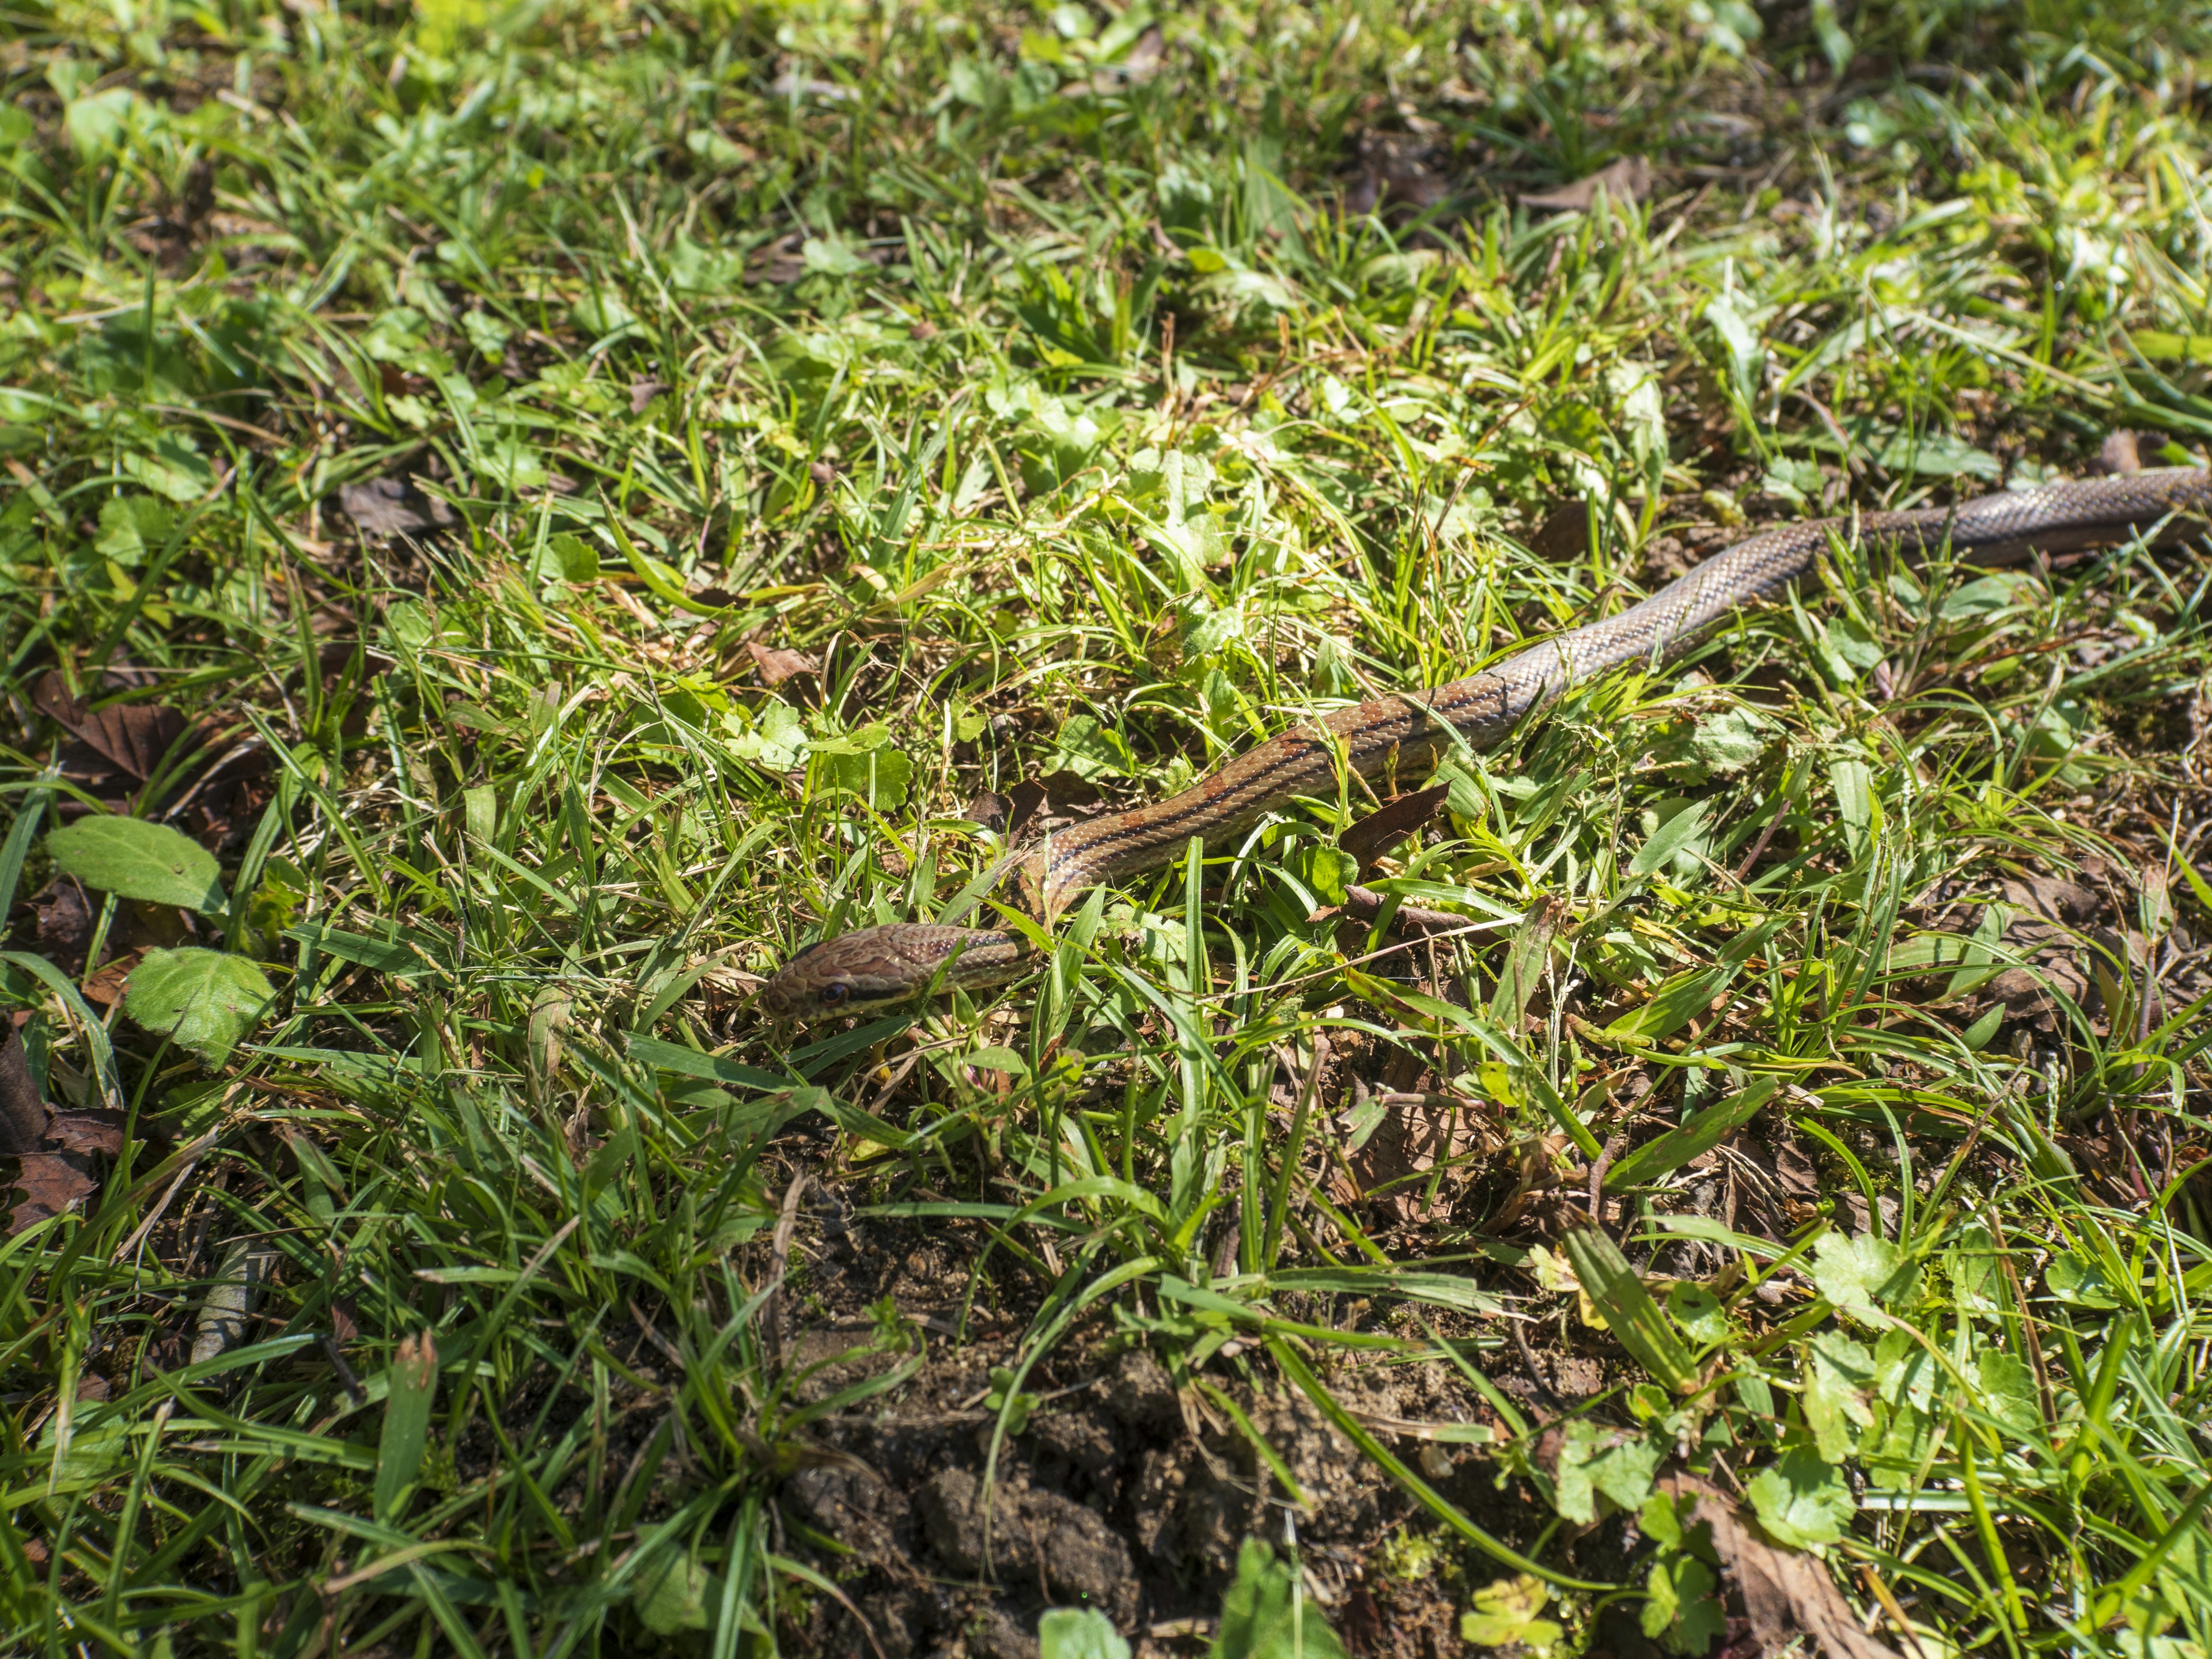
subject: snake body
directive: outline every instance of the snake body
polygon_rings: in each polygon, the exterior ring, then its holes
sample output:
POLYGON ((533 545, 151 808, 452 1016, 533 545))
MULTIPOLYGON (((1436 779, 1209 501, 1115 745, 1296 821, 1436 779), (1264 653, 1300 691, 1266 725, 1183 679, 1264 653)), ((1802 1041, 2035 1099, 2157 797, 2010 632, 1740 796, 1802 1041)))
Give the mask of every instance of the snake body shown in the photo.
MULTIPOLYGON (((1501 741, 1529 712, 1568 688, 1626 665, 1661 661, 1741 606, 1773 595, 1809 570, 1834 537, 1926 552, 1948 545, 1959 558, 1994 564, 2038 550, 2063 552, 2136 535, 2172 539, 2190 532, 2176 520, 2212 511, 2212 469, 2179 467, 1989 495, 1960 505, 1799 523, 1757 533, 1719 553, 1634 606, 1547 638, 1474 674, 1425 692, 1391 695, 1347 708, 1281 733, 1173 797, 1059 830, 1020 862, 1020 883, 1030 908, 1048 921, 1079 891, 1161 866, 1197 836, 1210 843, 1235 836, 1298 796, 1335 795, 1340 763, 1365 777, 1395 768, 1414 775, 1455 742, 1480 750, 1501 741)), ((1019 975, 1033 956, 1019 933, 898 922, 857 930, 802 950, 763 986, 760 1000, 773 1016, 801 1019, 840 1015, 908 1000, 932 988, 993 986, 1019 975)))

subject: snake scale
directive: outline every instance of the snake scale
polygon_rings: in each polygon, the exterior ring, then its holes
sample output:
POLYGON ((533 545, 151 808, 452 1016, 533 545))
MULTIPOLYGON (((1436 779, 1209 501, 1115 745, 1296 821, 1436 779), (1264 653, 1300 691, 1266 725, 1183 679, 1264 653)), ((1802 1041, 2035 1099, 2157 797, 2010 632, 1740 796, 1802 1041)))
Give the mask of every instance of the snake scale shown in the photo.
MULTIPOLYGON (((1469 676, 1425 692, 1384 696, 1287 730, 1166 800, 1099 817, 1057 831, 1020 859, 1018 875, 1028 904, 1048 921, 1079 892, 1168 863, 1195 836, 1212 843, 1236 835, 1298 796, 1336 794, 1340 758, 1358 775, 1416 775, 1455 740, 1478 749, 1498 744, 1531 711, 1570 687, 1623 665, 1660 661, 1741 607, 1771 596, 1811 570, 1832 537, 1926 553, 1948 545, 1960 559, 1993 564, 2036 550, 2068 551, 2136 536, 2172 540, 2192 532, 2182 520, 2212 511, 2212 469, 2176 467, 1993 494, 1960 505, 1804 522, 1762 532, 1724 550, 1634 606, 1543 639, 1469 676)), ((1019 933, 896 922, 854 931, 805 948, 764 984, 759 1000, 773 1017, 800 1020, 842 1015, 908 1000, 930 988, 999 985, 1024 973, 1034 954, 1019 933)))

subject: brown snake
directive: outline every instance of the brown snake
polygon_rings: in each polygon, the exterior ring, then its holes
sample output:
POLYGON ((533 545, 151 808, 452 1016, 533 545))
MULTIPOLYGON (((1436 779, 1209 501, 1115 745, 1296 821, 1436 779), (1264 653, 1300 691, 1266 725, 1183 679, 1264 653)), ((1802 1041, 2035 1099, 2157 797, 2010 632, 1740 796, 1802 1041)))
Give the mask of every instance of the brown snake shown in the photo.
MULTIPOLYGON (((1298 796, 1336 793, 1340 763, 1364 778, 1390 767, 1413 775, 1457 741, 1480 750, 1498 743, 1532 710, 1568 688, 1624 665, 1660 662, 1741 605, 1771 596, 1811 569, 1833 535, 1923 551, 1944 547, 1974 562, 2000 562, 2036 549, 2062 552, 2138 535, 2172 540, 2191 532, 2172 520, 2212 510, 2212 470, 2180 467, 1985 495, 1954 507, 1870 514, 1768 530, 1735 544, 1631 608, 1544 639, 1472 675, 1424 693, 1395 694, 1345 708, 1279 735, 1167 800, 1101 817, 1055 832, 1017 866, 1030 905, 1048 921, 1077 893, 1169 862, 1194 836, 1211 843, 1237 834, 1298 796)), ((1019 933, 899 922, 858 930, 803 949, 763 986, 760 1001, 775 1017, 803 1019, 841 1015, 910 999, 932 988, 994 986, 1020 975, 1035 957, 1019 933)))

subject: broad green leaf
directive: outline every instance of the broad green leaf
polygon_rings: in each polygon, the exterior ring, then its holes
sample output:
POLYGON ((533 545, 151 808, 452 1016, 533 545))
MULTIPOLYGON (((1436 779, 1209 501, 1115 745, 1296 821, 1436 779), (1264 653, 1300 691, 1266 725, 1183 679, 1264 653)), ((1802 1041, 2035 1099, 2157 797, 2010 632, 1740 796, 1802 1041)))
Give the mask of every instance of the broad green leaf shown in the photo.
POLYGON ((1548 1587, 1534 1575, 1524 1573, 1511 1578, 1501 1578, 1474 1594, 1472 1609, 1462 1616, 1460 1632, 1463 1642, 1492 1648, 1516 1644, 1541 1649, 1559 1642, 1564 1631, 1557 1623, 1539 1617, 1548 1599, 1548 1587))
POLYGON ((1869 1397, 1876 1378, 1875 1358, 1863 1345, 1836 1332, 1823 1332, 1807 1343, 1801 1372, 1802 1411, 1821 1457, 1831 1462, 1840 1462, 1856 1448, 1859 1431, 1871 1425, 1873 1419, 1869 1397))
POLYGON ((1740 1093, 1705 1110, 1618 1160, 1606 1173, 1605 1189, 1616 1190, 1655 1181, 1710 1150, 1754 1115, 1777 1091, 1780 1080, 1771 1073, 1757 1077, 1740 1093))
POLYGON ((1832 1231, 1818 1242, 1811 1272, 1816 1289, 1838 1310, 1869 1323, 1881 1323, 1884 1318, 1878 1304, 1907 1297, 1917 1288, 1917 1267, 1899 1246, 1869 1232, 1852 1238, 1832 1231))
POLYGON ((1746 1489, 1761 1526, 1777 1544, 1793 1548, 1804 1548, 1840 1540, 1856 1509, 1856 1501, 1842 1471, 1824 1460, 1815 1449, 1801 1445, 1787 1452, 1778 1462, 1757 1474, 1746 1489))
POLYGON ((1861 1455, 1870 1484, 1879 1490, 1902 1492, 1916 1489, 1925 1482, 1924 1469, 1936 1429, 1932 1416, 1907 1404, 1884 1404, 1876 1410, 1878 1433, 1862 1439, 1861 1455))
POLYGON ((1766 356, 1755 326, 1743 316, 1732 296, 1722 295, 1709 301, 1704 313, 1723 345, 1729 371, 1727 385, 1737 400, 1748 406, 1757 400, 1766 356))
POLYGON ((569 583, 587 584, 597 580, 601 569, 597 548, 573 533, 563 532, 549 537, 540 567, 541 574, 557 576, 569 583))
POLYGON ((1710 808, 1702 801, 1683 809, 1659 827, 1634 854, 1626 868, 1631 876, 1646 876, 1669 866, 1677 854, 1702 844, 1710 808))
POLYGON ((1609 1429, 1581 1418, 1570 1419, 1564 1428, 1554 1484, 1554 1506, 1564 1519, 1584 1525, 1596 1520, 1595 1495, 1601 1494, 1624 1509, 1638 1509, 1650 1495, 1652 1483, 1665 1450, 1640 1433, 1609 1429))
POLYGON ((817 741, 810 745, 819 761, 815 775, 817 787, 849 793, 869 802, 878 811, 893 811, 904 803, 913 769, 910 757, 890 743, 885 728, 870 726, 843 738, 817 741))
POLYGON ((1911 471, 1927 476, 1948 477, 1972 477, 1992 483, 2002 477, 2003 467, 1995 456, 1948 434, 1898 432, 1890 435, 1875 452, 1875 461, 1889 472, 1911 471))
POLYGON ((618 295, 604 289, 596 289, 576 301, 571 308, 571 317, 577 325, 596 337, 610 336, 635 323, 636 315, 618 295))
POLYGON ((118 460, 120 470, 155 493, 179 503, 191 503, 208 495, 214 487, 216 476, 209 463, 179 440, 166 438, 155 441, 148 452, 126 452, 118 460))
POLYGON ((1213 1659, 1348 1659, 1344 1648, 1326 1624, 1320 1605, 1304 1594, 1295 1564, 1278 1559, 1267 1542, 1248 1538, 1241 1548, 1237 1577, 1224 1595, 1213 1659))
POLYGON ((640 1575, 632 1593, 640 1621, 656 1636, 672 1637, 681 1632, 704 1630, 709 1623, 708 1602, 720 1599, 721 1580, 702 1563, 682 1551, 673 1551, 640 1575))
POLYGON ((100 533, 94 544, 100 554, 133 569, 143 563, 151 547, 159 545, 167 538, 174 516, 171 509, 150 496, 114 496, 103 504, 100 514, 100 533))
POLYGON ((1680 1336, 1653 1300, 1638 1275, 1608 1236, 1592 1228, 1569 1231, 1562 1246, 1582 1290, 1602 1315, 1610 1331, 1659 1382, 1677 1393, 1690 1393, 1698 1386, 1696 1367, 1680 1336))
POLYGON ((1110 1620, 1097 1607, 1050 1609, 1042 1613, 1038 1623, 1038 1659, 1130 1659, 1131 1649, 1127 1642, 1115 1631, 1110 1620))
POLYGON ((1102 725, 1094 716, 1076 713, 1065 720, 1055 739, 1054 765, 1087 779, 1104 775, 1129 775, 1136 769, 1134 757, 1119 732, 1102 725))
MULTIPOLYGON (((2068 1251, 2055 1255, 2045 1272, 2045 1285, 2053 1297, 2070 1305, 2094 1310, 2112 1310, 2126 1305, 2124 1291, 2109 1281, 2104 1266, 2094 1259, 2068 1251)), ((1991 1276, 1984 1262, 1985 1278, 1991 1276)))
POLYGON ((198 947, 150 950, 130 973, 124 1008, 132 1020, 149 1031, 168 1036, 211 1069, 222 1066, 240 1039, 257 1023, 275 996, 275 990, 258 966, 248 958, 198 947))
POLYGON ((1726 1630, 1726 1614, 1717 1599, 1717 1578, 1712 1568, 1695 1557, 1668 1551, 1661 1553, 1653 1561, 1647 1585, 1649 1597, 1641 1613, 1641 1626, 1645 1636, 1660 1639, 1670 1652, 1683 1655, 1703 1655, 1726 1630))
POLYGON ((733 711, 723 720, 731 751, 742 759, 756 762, 773 771, 787 771, 797 766, 805 757, 808 746, 808 735, 799 713, 784 702, 774 699, 751 712, 750 724, 744 715, 733 711))
POLYGON ((1717 1296, 1703 1285, 1679 1280, 1667 1288, 1666 1310, 1692 1342, 1709 1346, 1726 1340, 1730 1332, 1730 1322, 1717 1296))
POLYGON ((76 152, 89 161, 105 157, 121 147, 134 122, 143 118, 146 106, 137 94, 127 87, 115 87, 69 100, 64 110, 63 126, 76 152))
POLYGON ((1977 1354, 1968 1370, 1971 1387, 1968 1400, 1972 1407, 2000 1422, 2014 1437, 2031 1443, 2049 1443, 2049 1432, 2043 1418, 2040 1396, 2033 1372, 2027 1363, 2002 1348, 1991 1348, 1977 1354))
POLYGON ((1906 1406, 1923 1413, 1930 1409, 1940 1376, 1939 1364, 1923 1344, 1905 1329, 1894 1328, 1883 1334, 1875 1350, 1876 1389, 1881 1399, 1894 1406, 1906 1406))
POLYGON ((128 899, 177 906, 210 914, 227 904, 216 858, 187 836, 168 826, 118 815, 95 815, 55 830, 47 837, 46 850, 58 870, 89 887, 128 899))
MULTIPOLYGON (((1977 1222, 1961 1229, 1954 1245, 1944 1252, 1943 1266, 1955 1306, 1962 1312, 1996 1312, 1999 1309, 1996 1246, 1989 1230, 1977 1222)), ((2063 1255, 2052 1262, 2055 1268, 2057 1260, 2074 1260, 2063 1255)), ((2062 1294, 2055 1283, 2051 1285, 2054 1294, 2062 1294)), ((2104 1306, 2118 1306, 2116 1303, 2106 1302, 2104 1306)), ((2046 1282, 2050 1283, 2050 1271, 2046 1269, 2046 1282)))

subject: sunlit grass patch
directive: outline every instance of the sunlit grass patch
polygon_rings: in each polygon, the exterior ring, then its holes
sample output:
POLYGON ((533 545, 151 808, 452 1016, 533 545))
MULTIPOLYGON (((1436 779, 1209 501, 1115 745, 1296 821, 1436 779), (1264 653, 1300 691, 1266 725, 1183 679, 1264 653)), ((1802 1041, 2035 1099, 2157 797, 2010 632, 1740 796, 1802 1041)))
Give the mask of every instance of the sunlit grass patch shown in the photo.
POLYGON ((1054 823, 1170 794, 1268 737, 1363 698, 1431 687, 1642 593, 1760 522, 1945 501, 2087 471, 2120 427, 2148 465, 2200 463, 2208 434, 2202 16, 2040 1, 2027 7, 1103 10, 38 9, 6 22, 0 613, 10 693, 2 1105, 24 1142, 0 1314, 8 1432, 0 1590, 25 1651, 1013 1651, 1054 1604, 1044 1652, 1150 1651, 1387 1651, 1393 1630, 1507 1649, 1694 1654, 1791 1622, 1828 1644, 2201 1659, 2205 1639, 2203 960, 2203 550, 2127 546, 1990 571, 1837 542, 1794 599, 1737 617, 1681 659, 1581 687, 1494 751, 1447 756, 1435 815, 1379 846, 1344 832, 1425 775, 1340 785, 1052 920, 1029 979, 842 1025, 778 1030, 747 999, 798 948, 872 922, 1006 921, 1008 856, 1054 823), (1603 195, 1560 210, 1522 202, 1619 163, 1603 195))

